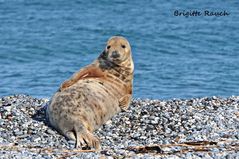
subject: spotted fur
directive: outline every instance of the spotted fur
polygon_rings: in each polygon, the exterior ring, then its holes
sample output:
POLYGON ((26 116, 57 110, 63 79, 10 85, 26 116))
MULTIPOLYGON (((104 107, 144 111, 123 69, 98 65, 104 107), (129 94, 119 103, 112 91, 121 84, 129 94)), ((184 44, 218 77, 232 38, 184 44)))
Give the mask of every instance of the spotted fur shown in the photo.
POLYGON ((99 140, 91 133, 97 129, 116 114, 122 110, 126 110, 128 107, 132 97, 132 92, 133 74, 134 66, 132 58, 130 44, 124 37, 114 36, 108 40, 106 47, 97 59, 91 64, 83 68, 72 76, 69 80, 66 80, 52 98, 51 103, 47 109, 50 124, 58 130, 62 134, 71 139, 76 140, 76 148, 80 147, 84 144, 99 150, 100 144, 99 140))

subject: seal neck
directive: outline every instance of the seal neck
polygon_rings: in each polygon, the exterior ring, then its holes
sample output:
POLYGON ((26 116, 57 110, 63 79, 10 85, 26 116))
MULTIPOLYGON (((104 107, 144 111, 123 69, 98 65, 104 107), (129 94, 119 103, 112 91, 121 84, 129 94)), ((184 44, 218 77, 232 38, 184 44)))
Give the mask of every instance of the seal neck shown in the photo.
POLYGON ((106 57, 103 57, 105 56, 101 54, 98 59, 99 65, 100 68, 104 71, 106 71, 115 76, 121 79, 122 81, 127 82, 131 82, 132 77, 133 75, 133 71, 134 67, 132 63, 132 59, 127 60, 119 65, 106 59, 106 57))

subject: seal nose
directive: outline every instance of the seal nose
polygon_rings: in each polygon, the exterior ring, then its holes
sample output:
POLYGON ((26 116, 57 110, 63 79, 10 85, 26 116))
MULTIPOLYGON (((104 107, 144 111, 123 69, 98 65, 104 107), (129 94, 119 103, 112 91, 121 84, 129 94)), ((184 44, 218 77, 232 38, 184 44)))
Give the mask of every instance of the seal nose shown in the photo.
POLYGON ((120 57, 120 55, 117 51, 113 51, 111 57, 116 58, 120 57))

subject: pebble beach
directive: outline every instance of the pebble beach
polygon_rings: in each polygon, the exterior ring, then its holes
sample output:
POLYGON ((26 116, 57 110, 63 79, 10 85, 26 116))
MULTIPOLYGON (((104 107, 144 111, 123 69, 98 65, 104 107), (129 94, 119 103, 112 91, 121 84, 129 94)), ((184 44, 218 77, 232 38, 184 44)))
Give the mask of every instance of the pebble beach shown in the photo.
POLYGON ((40 99, 25 95, 14 95, 0 98, 0 158, 47 158, 45 159, 57 158, 153 158, 239 158, 239 96, 232 96, 227 98, 215 97, 216 96, 187 99, 155 100, 143 99, 133 99, 130 106, 129 110, 120 113, 115 116, 94 133, 101 140, 101 150, 97 152, 86 148, 82 150, 74 148, 75 142, 67 139, 49 126, 45 116, 45 109, 49 103, 49 99, 40 99))

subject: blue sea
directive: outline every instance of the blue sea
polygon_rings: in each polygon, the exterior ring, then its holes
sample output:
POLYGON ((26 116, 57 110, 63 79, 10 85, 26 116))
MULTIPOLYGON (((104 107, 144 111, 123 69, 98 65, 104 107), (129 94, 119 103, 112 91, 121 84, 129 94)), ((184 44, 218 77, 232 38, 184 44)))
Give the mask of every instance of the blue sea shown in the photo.
POLYGON ((114 35, 121 35, 127 38, 131 44, 135 66, 134 87, 134 98, 166 99, 177 98, 186 98, 208 96, 218 96, 227 97, 233 95, 239 95, 239 0, 206 0, 194 2, 190 1, 136 0, 114 0, 110 1, 104 0, 91 0, 87 1, 73 0, 0 0, 0 96, 16 94, 27 94, 37 97, 45 97, 50 98, 58 88, 61 83, 82 67, 92 62, 102 51, 108 38, 114 35), (226 12, 230 15, 220 16, 206 16, 202 14, 206 11, 219 12, 226 12), (189 13, 195 11, 201 12, 202 16, 185 16, 189 13), (176 11, 181 12, 181 15, 175 16, 176 11))

